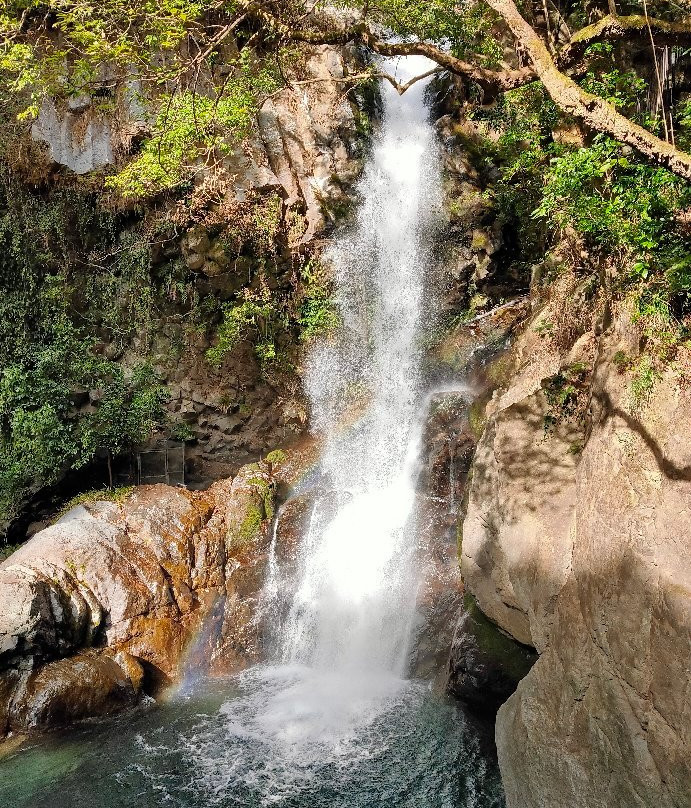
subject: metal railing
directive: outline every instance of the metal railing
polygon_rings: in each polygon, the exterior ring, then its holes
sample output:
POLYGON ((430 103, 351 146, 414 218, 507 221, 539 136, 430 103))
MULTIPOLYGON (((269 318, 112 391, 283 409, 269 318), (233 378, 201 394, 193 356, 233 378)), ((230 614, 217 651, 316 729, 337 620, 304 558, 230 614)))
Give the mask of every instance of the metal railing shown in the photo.
POLYGON ((145 484, 164 483, 170 485, 185 485, 185 442, 171 442, 167 441, 158 447, 138 452, 136 456, 136 472, 138 485, 145 484))

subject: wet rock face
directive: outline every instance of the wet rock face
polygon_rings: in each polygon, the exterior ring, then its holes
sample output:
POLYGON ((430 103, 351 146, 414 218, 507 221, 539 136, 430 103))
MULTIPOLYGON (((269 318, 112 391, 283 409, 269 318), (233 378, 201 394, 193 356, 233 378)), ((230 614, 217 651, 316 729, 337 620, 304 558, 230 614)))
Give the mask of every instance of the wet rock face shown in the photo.
POLYGON ((465 595, 463 613, 457 624, 449 659, 449 675, 447 689, 449 693, 465 703, 471 710, 482 716, 493 716, 502 704, 514 693, 519 682, 529 671, 537 656, 533 649, 520 644, 503 632, 482 614, 471 595, 465 595))
POLYGON ((652 805, 668 808, 691 804, 691 708, 688 697, 691 650, 691 552, 687 534, 691 499, 687 433, 691 417, 691 401, 671 372, 657 383, 645 408, 631 410, 628 374, 618 371, 613 358, 618 350, 635 357, 639 338, 623 315, 602 336, 584 335, 565 356, 541 348, 532 333, 526 333, 517 348, 517 371, 507 389, 491 403, 487 428, 478 448, 467 516, 463 527, 462 564, 465 582, 486 614, 514 638, 537 647, 539 659, 498 713, 495 733, 508 808, 627 808, 652 805), (554 417, 543 384, 573 362, 588 365, 588 413, 583 425, 565 417, 545 431, 545 416, 554 417))
POLYGON ((255 464, 244 468, 234 479, 220 482, 202 494, 160 485, 140 487, 124 503, 97 502, 75 508, 52 526, 40 532, 0 566, 0 735, 9 730, 42 728, 89 715, 100 714, 134 702, 142 692, 172 681, 184 673, 186 654, 206 642, 203 656, 211 673, 229 673, 259 660, 262 639, 254 615, 264 576, 275 485, 267 465, 255 464))
POLYGON ((458 522, 464 507, 478 434, 477 415, 482 408, 482 401, 492 382, 487 376, 486 361, 507 344, 518 323, 525 316, 526 302, 518 300, 455 327, 438 347, 434 358, 441 378, 447 375, 444 366, 453 366, 453 378, 465 378, 470 382, 467 389, 436 392, 429 402, 429 411, 422 439, 420 472, 418 478, 417 527, 419 538, 418 566, 424 584, 418 592, 416 622, 411 659, 411 671, 413 675, 434 680, 442 688, 447 687, 449 653, 458 630, 456 626, 459 613, 463 613, 463 589, 458 566, 459 539, 458 522))
POLYGON ((114 655, 90 652, 48 663, 29 676, 25 687, 12 703, 10 719, 12 728, 20 727, 32 730, 45 729, 83 718, 103 715, 136 704, 139 698, 144 671, 137 661, 121 652, 114 655))
POLYGON ((418 593, 411 663, 412 675, 436 680, 438 685, 445 686, 446 665, 453 636, 455 619, 462 603, 462 589, 457 560, 457 542, 456 527, 475 444, 468 422, 469 399, 465 394, 453 393, 437 393, 430 401, 428 418, 424 432, 421 456, 422 466, 418 480, 417 529, 419 536, 417 565, 423 583, 418 593))

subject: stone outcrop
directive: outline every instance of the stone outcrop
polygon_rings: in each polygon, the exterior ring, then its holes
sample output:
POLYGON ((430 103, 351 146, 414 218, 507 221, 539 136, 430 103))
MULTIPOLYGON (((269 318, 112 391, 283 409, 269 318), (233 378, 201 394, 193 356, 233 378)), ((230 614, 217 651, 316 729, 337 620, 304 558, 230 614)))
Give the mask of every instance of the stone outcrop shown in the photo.
POLYGON ((0 565, 0 732, 42 728, 89 715, 101 714, 136 701, 143 689, 149 693, 181 677, 190 663, 198 673, 203 659, 210 673, 229 673, 260 659, 261 631, 255 608, 262 588, 269 541, 268 523, 273 513, 275 482, 267 463, 244 467, 233 480, 222 481, 199 493, 160 485, 139 487, 121 503, 98 501, 79 506, 39 533, 0 565))
POLYGON ((644 807, 680 808, 691 803, 691 709, 689 700, 691 645, 691 547, 687 537, 691 505, 691 470, 686 433, 691 417, 691 400, 682 380, 689 360, 683 348, 677 365, 656 383, 648 401, 632 406, 628 374, 614 355, 637 357, 639 337, 623 311, 604 334, 585 333, 565 355, 549 349, 531 327, 521 339, 515 351, 516 375, 488 407, 489 422, 478 447, 462 541, 462 569, 465 582, 486 614, 513 637, 536 648, 540 658, 499 712, 495 734, 509 808, 621 808, 644 807))
POLYGON ((114 162, 114 138, 111 123, 107 118, 92 116, 89 111, 91 106, 90 99, 80 105, 71 102, 66 109, 59 109, 53 101, 46 99, 41 105, 38 116, 31 129, 33 139, 46 144, 52 161, 69 169, 77 174, 84 174, 114 162))
POLYGON ((476 714, 485 717, 494 717, 501 704, 514 693, 519 682, 529 671, 537 656, 531 649, 518 643, 511 637, 504 633, 481 612, 471 595, 466 593, 462 612, 458 620, 449 657, 449 674, 446 691, 460 700, 476 714))
MULTIPOLYGON (((353 47, 305 46, 301 54, 299 80, 266 100, 257 117, 257 129, 244 148, 228 158, 223 166, 234 179, 229 193, 242 203, 248 192, 276 189, 282 194, 287 208, 303 209, 307 225, 301 240, 309 241, 322 230, 331 208, 347 201, 342 189, 358 174, 359 164, 356 159, 363 143, 359 128, 360 112, 355 103, 343 93, 349 87, 347 74, 359 72, 359 57, 353 47)), ((70 98, 63 104, 46 99, 31 130, 33 139, 46 144, 52 161, 78 174, 83 174, 113 163, 131 150, 132 138, 151 130, 151 112, 141 103, 142 88, 136 81, 118 83, 116 76, 103 76, 104 86, 115 103, 116 111, 111 113, 94 112, 94 100, 86 95, 70 98)), ((214 262, 195 250, 187 250, 187 260, 194 262, 200 257, 199 268, 214 262)), ((217 265, 204 274, 219 274, 217 265)))
POLYGON ((306 49, 303 67, 306 75, 299 87, 286 89, 263 106, 257 118, 263 153, 257 157, 257 163, 265 165, 286 195, 286 206, 298 204, 303 208, 307 226, 302 236, 302 241, 309 241, 322 231, 327 221, 333 217, 333 209, 350 202, 344 190, 351 186, 359 173, 362 136, 358 129, 361 113, 356 104, 344 97, 344 89, 348 87, 347 74, 357 71, 358 57, 350 47, 339 49, 328 46, 317 46, 306 49))

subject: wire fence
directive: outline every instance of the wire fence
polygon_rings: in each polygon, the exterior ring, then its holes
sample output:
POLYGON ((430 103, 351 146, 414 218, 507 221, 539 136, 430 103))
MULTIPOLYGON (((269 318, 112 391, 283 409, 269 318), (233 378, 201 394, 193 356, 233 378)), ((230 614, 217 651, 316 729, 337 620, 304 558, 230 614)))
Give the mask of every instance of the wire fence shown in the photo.
POLYGON ((185 444, 181 442, 166 442, 160 446, 136 453, 136 480, 138 484, 145 484, 164 483, 170 485, 185 485, 185 444))

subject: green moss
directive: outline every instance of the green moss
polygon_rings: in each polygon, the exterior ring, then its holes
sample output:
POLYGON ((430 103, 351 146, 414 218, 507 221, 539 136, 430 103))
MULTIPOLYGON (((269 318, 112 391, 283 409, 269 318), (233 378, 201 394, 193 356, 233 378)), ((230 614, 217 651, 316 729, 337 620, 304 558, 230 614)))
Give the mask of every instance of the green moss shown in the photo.
POLYGON ((483 399, 472 403, 468 411, 468 418, 471 431, 476 440, 480 440, 485 428, 487 421, 485 410, 487 405, 483 399))
POLYGON ((630 396, 630 409, 635 413, 643 409, 648 402, 652 393, 654 386, 660 377, 660 373, 655 367, 649 355, 644 355, 639 362, 634 371, 629 390, 630 396))
POLYGON ((505 353, 498 357, 488 365, 486 373, 488 380, 494 388, 499 388, 507 386, 512 377, 514 365, 513 356, 509 353, 505 353))
POLYGON ((271 520, 273 517, 275 509, 275 497, 273 484, 262 477, 256 477, 248 479, 248 484, 253 486, 262 499, 263 507, 263 518, 271 520))
POLYGON ((285 462, 287 458, 286 454, 283 450, 277 449, 272 451, 267 454, 265 460, 273 466, 278 466, 285 462))
POLYGON ((487 250, 490 246, 490 241, 487 233, 478 230, 473 233, 471 247, 474 251, 483 250, 487 250))
POLYGON ((536 654, 533 649, 518 642, 501 631, 480 609, 475 599, 470 593, 465 593, 464 598, 464 607, 472 621, 472 631, 480 650, 498 664, 506 675, 517 682, 521 680, 529 671, 536 659, 536 654))
POLYGON ((250 505, 247 509, 246 514, 239 527, 236 540, 232 543, 242 545, 250 542, 255 539, 264 519, 264 511, 262 505, 250 505))
POLYGON ((107 501, 122 504, 134 491, 134 486, 126 486, 126 487, 98 489, 93 490, 82 493, 72 498, 62 506, 53 519, 52 524, 54 524, 71 510, 79 505, 102 501, 107 501))

